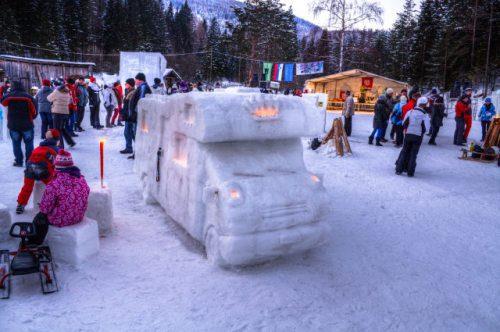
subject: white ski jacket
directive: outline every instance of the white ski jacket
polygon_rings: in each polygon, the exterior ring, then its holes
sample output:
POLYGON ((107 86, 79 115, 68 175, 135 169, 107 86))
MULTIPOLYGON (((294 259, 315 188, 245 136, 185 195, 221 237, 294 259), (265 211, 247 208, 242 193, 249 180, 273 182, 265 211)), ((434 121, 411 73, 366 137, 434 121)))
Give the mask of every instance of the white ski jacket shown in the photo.
POLYGON ((422 109, 417 107, 407 112, 403 121, 403 125, 406 130, 406 134, 410 134, 419 136, 423 136, 430 127, 430 120, 428 114, 422 109))

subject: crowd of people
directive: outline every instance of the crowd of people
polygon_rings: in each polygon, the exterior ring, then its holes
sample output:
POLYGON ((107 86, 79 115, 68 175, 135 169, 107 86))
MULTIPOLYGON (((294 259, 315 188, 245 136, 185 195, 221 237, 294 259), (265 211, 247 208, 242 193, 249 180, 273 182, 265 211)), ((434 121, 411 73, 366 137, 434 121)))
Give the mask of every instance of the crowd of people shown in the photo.
MULTIPOLYGON (((430 136, 428 145, 436 145, 436 138, 443 123, 443 119, 448 116, 444 102, 444 97, 434 88, 424 97, 417 87, 410 90, 402 89, 396 97, 392 88, 386 89, 385 93, 378 97, 374 107, 373 129, 368 139, 368 144, 372 145, 375 141, 375 146, 381 146, 385 143, 390 142, 386 139, 388 124, 392 124, 390 136, 395 147, 402 148, 400 155, 396 163, 396 174, 400 175, 405 171, 409 177, 414 176, 417 156, 425 134, 430 136)), ((455 105, 455 128, 453 144, 460 146, 466 146, 473 121, 471 102, 472 102, 472 89, 468 87, 455 105)), ((496 112, 490 97, 484 99, 484 103, 479 113, 482 129, 482 135, 481 142, 485 140, 486 133, 496 112)), ((352 120, 355 108, 354 100, 349 90, 347 91, 342 112, 344 119, 344 129, 347 136, 351 136, 352 126, 352 120)))

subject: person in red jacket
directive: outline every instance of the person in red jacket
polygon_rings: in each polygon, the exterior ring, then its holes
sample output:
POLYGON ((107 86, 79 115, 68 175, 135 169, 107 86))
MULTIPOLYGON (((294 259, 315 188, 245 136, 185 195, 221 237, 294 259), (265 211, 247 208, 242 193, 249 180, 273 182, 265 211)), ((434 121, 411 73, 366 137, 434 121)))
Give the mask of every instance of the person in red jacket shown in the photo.
POLYGON ((70 114, 67 127, 66 129, 72 137, 78 137, 78 136, 75 132, 75 126, 78 108, 78 104, 79 100, 77 95, 78 93, 75 79, 73 78, 68 78, 66 81, 66 85, 69 91, 71 99, 71 102, 68 107, 69 107, 70 114))
POLYGON ((25 171, 24 183, 17 200, 18 204, 16 211, 17 214, 22 214, 28 202, 33 190, 34 185, 36 180, 42 181, 44 184, 48 184, 52 179, 55 172, 54 165, 54 161, 58 151, 59 150, 58 143, 60 136, 59 131, 55 129, 49 129, 46 134, 46 139, 40 143, 38 147, 34 149, 27 163, 25 171))
POLYGON ((421 93, 417 91, 416 91, 412 93, 411 92, 410 98, 405 106, 403 106, 402 113, 402 118, 404 119, 406 115, 407 112, 415 108, 416 107, 416 103, 418 99, 421 95, 421 93))
POLYGON ((120 83, 120 81, 118 81, 113 84, 113 91, 115 94, 117 101, 117 106, 114 111, 111 121, 112 126, 115 126, 115 122, 117 118, 118 120, 117 125, 119 126, 123 126, 120 115, 123 105, 123 89, 120 83))
POLYGON ((464 135, 464 142, 466 143, 469 134, 472 126, 472 119, 473 121, 472 114, 472 109, 471 105, 472 99, 472 88, 468 88, 465 92, 465 96, 468 97, 467 108, 464 113, 465 128, 464 135))
MULTIPOLYGON (((455 109, 455 117, 456 127, 454 135, 454 140, 453 144, 461 146, 464 146, 466 141, 465 130, 466 121, 467 117, 466 113, 470 111, 470 99, 467 95, 463 95, 460 99, 456 104, 455 109)), ((470 113, 470 122, 472 122, 472 113, 470 113)), ((470 132, 470 126, 469 129, 470 132)))

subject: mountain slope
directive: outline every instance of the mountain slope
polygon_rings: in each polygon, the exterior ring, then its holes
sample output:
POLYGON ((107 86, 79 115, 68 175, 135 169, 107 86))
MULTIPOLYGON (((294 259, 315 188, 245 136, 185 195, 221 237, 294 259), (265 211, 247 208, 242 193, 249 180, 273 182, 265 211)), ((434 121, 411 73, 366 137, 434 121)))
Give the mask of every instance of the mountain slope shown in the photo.
MULTIPOLYGON (((224 22, 234 20, 235 16, 232 9, 234 7, 242 7, 244 3, 236 0, 188 0, 188 3, 195 15, 201 18, 205 18, 209 20, 213 17, 217 18, 221 24, 221 26, 225 26, 224 22)), ((300 18, 296 17, 298 33, 299 37, 308 34, 310 30, 317 26, 310 22, 300 18)), ((178 8, 184 4, 184 0, 171 0, 175 8, 178 8)), ((168 6, 170 0, 165 0, 165 5, 168 6)))

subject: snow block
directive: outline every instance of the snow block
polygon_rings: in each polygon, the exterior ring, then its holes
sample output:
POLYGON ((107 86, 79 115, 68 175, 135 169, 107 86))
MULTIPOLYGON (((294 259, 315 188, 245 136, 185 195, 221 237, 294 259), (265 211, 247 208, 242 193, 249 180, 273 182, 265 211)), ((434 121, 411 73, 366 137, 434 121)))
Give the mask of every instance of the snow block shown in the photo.
POLYGON ((108 187, 103 188, 99 185, 95 185, 91 187, 88 201, 88 205, 86 213, 87 217, 96 221, 98 225, 99 231, 99 236, 104 236, 110 234, 112 230, 113 222, 113 212, 112 195, 111 191, 108 187))
POLYGON ((11 215, 9 210, 6 205, 0 204, 0 242, 6 241, 10 238, 9 233, 11 227, 12 221, 11 215))
POLYGON ((39 181, 35 181, 35 184, 33 189, 32 198, 33 209, 35 213, 39 213, 39 205, 41 201, 46 186, 43 182, 39 181))
POLYGON ((83 221, 77 224, 65 227, 61 227, 50 226, 46 239, 56 262, 62 262, 70 265, 77 266, 84 262, 99 251, 99 238, 98 225, 96 221, 86 217, 83 221))

